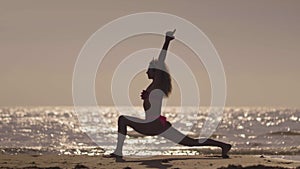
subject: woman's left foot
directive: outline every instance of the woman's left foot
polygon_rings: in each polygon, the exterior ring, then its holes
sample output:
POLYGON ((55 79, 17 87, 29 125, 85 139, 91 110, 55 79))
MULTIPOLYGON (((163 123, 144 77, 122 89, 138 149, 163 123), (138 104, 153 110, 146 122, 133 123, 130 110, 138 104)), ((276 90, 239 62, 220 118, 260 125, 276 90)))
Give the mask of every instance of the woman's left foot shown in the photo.
POLYGON ((123 158, 123 156, 122 155, 118 155, 114 153, 110 153, 109 155, 104 155, 104 157, 111 158, 123 158))
POLYGON ((222 158, 229 158, 228 154, 227 154, 230 150, 232 146, 230 144, 226 144, 223 148, 222 146, 222 158))
POLYGON ((103 157, 110 158, 115 158, 116 162, 125 162, 125 160, 124 160, 122 155, 118 155, 114 153, 112 153, 108 155, 104 155, 103 157))

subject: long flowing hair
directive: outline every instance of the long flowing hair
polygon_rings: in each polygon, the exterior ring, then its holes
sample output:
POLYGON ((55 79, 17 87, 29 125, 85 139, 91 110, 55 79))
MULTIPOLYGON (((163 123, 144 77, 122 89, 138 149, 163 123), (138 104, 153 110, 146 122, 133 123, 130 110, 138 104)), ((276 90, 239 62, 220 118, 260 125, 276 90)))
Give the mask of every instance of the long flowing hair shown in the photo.
POLYGON ((163 63, 162 63, 155 59, 150 62, 149 68, 155 69, 158 80, 158 88, 162 90, 167 97, 168 97, 172 90, 172 86, 171 77, 169 73, 169 71, 167 66, 164 61, 163 63))

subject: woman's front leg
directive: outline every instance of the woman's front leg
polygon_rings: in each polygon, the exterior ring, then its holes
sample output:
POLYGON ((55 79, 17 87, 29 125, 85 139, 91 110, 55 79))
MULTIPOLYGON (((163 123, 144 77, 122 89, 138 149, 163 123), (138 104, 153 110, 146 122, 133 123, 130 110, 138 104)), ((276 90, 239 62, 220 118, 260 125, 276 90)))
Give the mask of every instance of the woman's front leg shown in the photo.
POLYGON ((123 146, 127 133, 127 126, 131 126, 133 127, 140 122, 143 122, 143 120, 135 117, 121 115, 118 119, 118 132, 117 145, 116 150, 111 154, 122 157, 123 156, 122 152, 123 146))

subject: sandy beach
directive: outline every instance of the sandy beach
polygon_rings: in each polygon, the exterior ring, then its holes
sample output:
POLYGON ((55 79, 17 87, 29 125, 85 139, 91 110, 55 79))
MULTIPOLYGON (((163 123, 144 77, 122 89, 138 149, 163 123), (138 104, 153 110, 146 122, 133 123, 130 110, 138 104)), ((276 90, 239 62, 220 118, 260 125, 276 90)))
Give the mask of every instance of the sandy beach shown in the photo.
POLYGON ((105 169, 114 168, 128 169, 153 168, 158 168, 162 169, 166 168, 179 169, 216 169, 220 168, 224 169, 231 168, 300 168, 300 162, 260 156, 240 155, 231 155, 229 159, 223 159, 217 156, 206 155, 188 156, 156 156, 143 158, 127 157, 124 158, 125 162, 116 162, 114 158, 107 158, 103 156, 72 155, 28 155, 24 154, 16 155, 2 155, 0 157, 0 168, 27 168, 25 169, 34 168, 46 168, 50 169, 68 168, 101 168, 105 169))

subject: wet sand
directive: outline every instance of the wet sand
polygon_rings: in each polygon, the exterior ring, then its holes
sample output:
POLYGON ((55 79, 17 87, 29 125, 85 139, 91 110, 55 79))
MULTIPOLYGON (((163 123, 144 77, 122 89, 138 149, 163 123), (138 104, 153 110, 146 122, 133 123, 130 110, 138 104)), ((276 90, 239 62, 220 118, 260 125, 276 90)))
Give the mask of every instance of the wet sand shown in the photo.
POLYGON ((231 168, 292 168, 300 168, 300 161, 291 161, 260 156, 240 155, 231 155, 229 159, 223 159, 217 156, 206 156, 202 155, 190 156, 156 156, 141 158, 129 157, 125 157, 123 162, 118 162, 113 158, 107 158, 103 156, 71 155, 28 155, 24 154, 16 155, 8 155, 0 154, 0 168, 23 168, 32 169, 45 168, 49 169, 70 168, 101 168, 105 169, 114 168, 128 169, 153 168, 158 168, 162 169, 166 168, 189 169, 195 168, 208 169, 215 169, 220 168, 224 169, 231 168))

